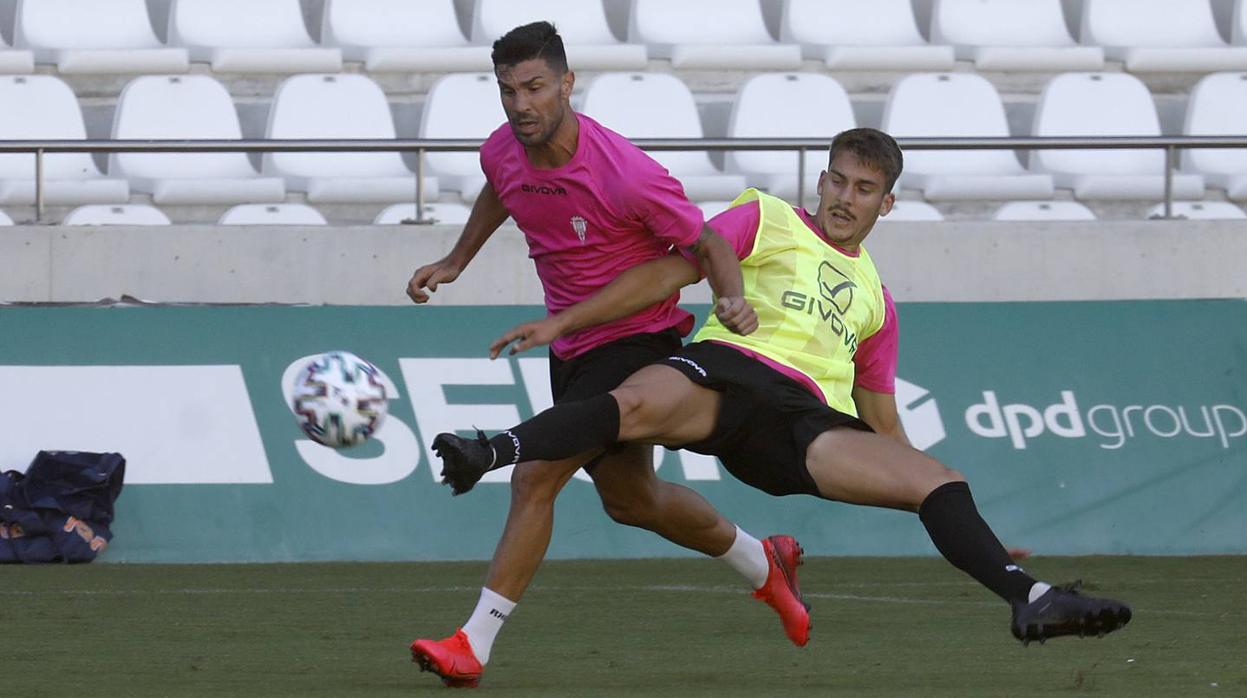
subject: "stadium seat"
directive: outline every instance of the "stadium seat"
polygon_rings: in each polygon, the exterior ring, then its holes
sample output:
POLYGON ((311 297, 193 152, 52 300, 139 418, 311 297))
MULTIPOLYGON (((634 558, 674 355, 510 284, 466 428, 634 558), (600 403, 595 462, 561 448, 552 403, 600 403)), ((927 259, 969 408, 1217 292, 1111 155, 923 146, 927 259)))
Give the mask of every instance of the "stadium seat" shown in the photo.
MULTIPOLYGON (((894 84, 885 105, 881 129, 897 137, 1006 137, 1010 135, 1002 101, 992 84, 981 76, 971 73, 927 73, 906 76, 894 84)), ((905 188, 920 189, 927 200, 1051 198, 1054 191, 1053 179, 1048 175, 1027 172, 1011 150, 942 150, 907 152, 901 182, 905 188)))
MULTIPOLYGON (((86 134, 83 117, 75 96, 65 83, 52 75, 0 76, 0 140, 85 140, 86 134)), ((43 198, 47 204, 122 203, 129 199, 129 187, 124 179, 104 178, 90 154, 84 153, 47 154, 44 158, 43 198)), ((0 154, 0 204, 35 204, 35 156, 31 154, 0 154)))
POLYGON ((308 32, 299 0, 173 0, 169 13, 169 44, 187 47, 192 61, 209 63, 214 72, 252 73, 257 72, 290 73, 335 72, 342 69, 342 54, 338 48, 316 46, 308 32))
POLYGON ((28 50, 13 49, 1 34, 0 36, 0 75, 27 74, 34 72, 34 62, 33 53, 28 50))
POLYGON ((218 221, 218 225, 326 225, 327 221, 318 210, 305 204, 289 203, 269 204, 254 203, 237 205, 226 211, 218 221))
POLYGON ((882 216, 877 220, 882 223, 895 222, 912 222, 917 221, 934 222, 943 221, 945 217, 932 205, 923 201, 911 200, 896 200, 892 209, 887 216, 882 216))
MULTIPOLYGON (((363 75, 343 74, 339 75, 301 75, 289 77, 279 86, 270 111, 266 134, 271 139, 396 139, 395 125, 385 96, 378 84, 363 75)), ((264 154, 262 172, 285 177, 288 189, 306 192, 308 202, 387 203, 412 199, 415 193, 415 178, 398 152, 343 152, 313 153, 284 152, 264 154)), ((436 177, 425 177, 425 197, 435 198, 439 192, 436 177)))
POLYGON ((17 0, 13 41, 16 47, 32 49, 36 63, 54 63, 61 74, 168 73, 186 72, 189 67, 186 49, 163 46, 158 39, 150 22, 145 0, 17 0))
POLYGON ((81 206, 69 212, 62 221, 61 225, 74 226, 98 226, 117 225, 140 226, 170 225, 171 221, 163 212, 153 206, 136 204, 110 205, 96 205, 81 206))
POLYGON ((911 0, 876 0, 866 3, 855 0, 785 0, 782 11, 780 37, 781 41, 800 44, 805 58, 822 61, 832 70, 884 70, 915 71, 950 70, 956 62, 952 46, 930 44, 920 35, 911 0))
MULTIPOLYGON (((829 76, 815 73, 769 73, 752 77, 742 85, 736 96, 729 121, 727 136, 735 138, 782 137, 823 138, 829 146, 832 137, 843 130, 855 127, 856 121, 848 95, 840 84, 829 76), (799 108, 777 108, 777 105, 799 105, 799 108)), ((729 151, 726 156, 726 170, 744 174, 749 184, 796 203, 799 154, 793 151, 729 151)), ((806 198, 817 198, 816 184, 819 174, 827 167, 827 150, 806 151, 804 177, 806 198)))
MULTIPOLYGON (((1042 91, 1035 114, 1033 136, 1160 136, 1161 132, 1156 108, 1146 87, 1138 78, 1124 73, 1066 73, 1053 78, 1042 91)), ((1154 199, 1163 197, 1165 154, 1159 149, 1131 150, 1053 150, 1035 150, 1031 155, 1031 170, 1053 174, 1057 187, 1071 188, 1078 199, 1154 199)), ((1204 184, 1200 175, 1174 174, 1173 197, 1189 199, 1203 198, 1204 184)))
MULTIPOLYGON (((1247 219, 1247 212, 1231 203, 1223 201, 1173 201, 1171 208, 1171 217, 1192 220, 1234 220, 1247 219)), ((1149 210, 1145 217, 1149 219, 1159 219, 1164 217, 1164 203, 1156 205, 1149 210)))
POLYGON ((11 226, 14 224, 12 219, 4 212, 0 210, 0 226, 11 226))
POLYGON ((327 45, 340 46, 346 60, 362 62, 368 72, 402 71, 407 72, 447 72, 491 70, 490 47, 469 45, 458 24, 453 0, 326 0, 322 26, 322 42, 327 45))
POLYGON ((1081 203, 1070 201, 1017 201, 1006 203, 997 209, 991 219, 998 221, 1065 221, 1096 220, 1095 214, 1087 207, 1081 203))
MULTIPOLYGON (((1219 73, 1204 77, 1192 91, 1187 108, 1184 129, 1185 135, 1242 135, 1247 129, 1247 73, 1219 73)), ((1186 149, 1182 156, 1184 171, 1203 175, 1210 185, 1226 190, 1228 198, 1239 200, 1247 199, 1247 150, 1233 149, 1186 149)))
MULTIPOLYGON (((242 136, 238 117, 229 94, 219 82, 205 75, 149 76, 137 78, 126 85, 119 98, 112 128, 112 139, 157 140, 239 140, 242 136)), ((109 175, 127 178, 134 190, 151 194, 154 202, 160 204, 208 204, 283 201, 285 196, 284 182, 279 177, 259 177, 244 152, 227 153, 115 153, 110 156, 109 175)))
POLYGON ((1247 45, 1247 0, 1236 0, 1233 10, 1232 17, 1231 40, 1232 44, 1238 46, 1247 45))
MULTIPOLYGON (((425 218, 436 224, 461 225, 467 222, 471 209, 464 204, 451 202, 434 202, 424 204, 423 211, 425 218)), ((401 224, 408 221, 414 222, 416 218, 416 207, 414 203, 398 203, 390 206, 381 211, 374 220, 374 224, 379 225, 401 224)))
MULTIPOLYGON (((704 138, 703 131, 694 98, 688 87, 674 75, 659 73, 607 73, 594 78, 584 93, 582 107, 583 112, 607 127, 629 138, 704 138)), ((687 196, 693 200, 733 199, 745 186, 745 176, 735 174, 723 174, 715 167, 706 151, 670 151, 651 153, 653 158, 664 165, 683 184, 687 196)))
POLYGON ((1218 32, 1209 0, 1084 0, 1081 21, 1081 40, 1083 44, 1103 46, 1108 58, 1122 61, 1127 71, 1192 71, 1203 72, 1247 69, 1247 46, 1229 46, 1218 32))
MULTIPOLYGON (((491 73, 466 73, 442 76, 429 89, 419 131, 419 138, 485 138, 507 120, 501 104, 495 76, 491 73)), ((459 192, 464 201, 474 201, 485 183, 478 152, 441 152, 425 154, 425 163, 430 172, 436 174, 443 189, 459 192)))
POLYGON ((471 38, 474 43, 487 46, 512 28, 540 20, 548 20, 555 24, 564 40, 570 66, 575 70, 642 70, 646 68, 648 57, 644 44, 623 44, 611 33, 602 0, 526 0, 520 3, 513 0, 475 0, 471 38))
POLYGON ((932 9, 931 34, 933 43, 953 45, 958 59, 974 61, 976 70, 1028 71, 1045 71, 1098 70, 1104 66, 1104 50, 1097 46, 1077 46, 1066 25, 1060 0, 936 0, 932 9))
POLYGON ((801 66, 801 50, 799 46, 777 43, 767 32, 759 0, 632 0, 627 40, 647 44, 652 57, 670 59, 673 67, 679 69, 718 69, 791 70, 801 66))

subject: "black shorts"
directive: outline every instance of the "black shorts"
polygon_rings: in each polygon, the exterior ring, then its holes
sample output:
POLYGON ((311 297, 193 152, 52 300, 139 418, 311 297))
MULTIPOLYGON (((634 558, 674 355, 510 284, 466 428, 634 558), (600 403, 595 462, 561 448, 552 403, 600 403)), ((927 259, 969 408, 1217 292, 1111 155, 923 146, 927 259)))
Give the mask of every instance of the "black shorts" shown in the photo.
POLYGON ((697 342, 659 363, 675 368, 695 383, 722 393, 720 413, 712 435, 703 441, 684 445, 685 449, 718 457, 733 476, 751 486, 773 495, 806 494, 818 495, 818 489, 806 466, 806 451, 815 438, 824 432, 837 427, 847 427, 865 431, 873 431, 866 423, 855 417, 830 408, 798 382, 735 349, 712 342, 697 342))

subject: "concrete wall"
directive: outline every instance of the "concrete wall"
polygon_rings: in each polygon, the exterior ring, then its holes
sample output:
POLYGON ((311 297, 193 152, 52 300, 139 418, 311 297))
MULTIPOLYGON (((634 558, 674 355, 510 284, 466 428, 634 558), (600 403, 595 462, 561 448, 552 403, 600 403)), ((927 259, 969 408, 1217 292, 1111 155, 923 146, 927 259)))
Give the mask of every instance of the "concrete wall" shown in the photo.
MULTIPOLYGON (((0 301, 87 302, 125 294, 158 302, 283 303, 388 305, 408 303, 404 288, 415 267, 442 257, 461 232, 458 226, 406 226, 227 228, 208 226, 85 228, 16 226, 0 228, 0 301)), ((1168 298, 1247 298, 1247 224, 1241 222, 1145 221, 1000 224, 991 222, 893 223, 880 226, 867 243, 886 282, 900 301, 1094 300, 1168 298)), ((540 304, 542 296, 521 234, 509 225, 499 230, 462 277, 436 294, 438 304, 540 304)), ((709 298, 705 288, 694 288, 685 297, 698 302, 709 298)))

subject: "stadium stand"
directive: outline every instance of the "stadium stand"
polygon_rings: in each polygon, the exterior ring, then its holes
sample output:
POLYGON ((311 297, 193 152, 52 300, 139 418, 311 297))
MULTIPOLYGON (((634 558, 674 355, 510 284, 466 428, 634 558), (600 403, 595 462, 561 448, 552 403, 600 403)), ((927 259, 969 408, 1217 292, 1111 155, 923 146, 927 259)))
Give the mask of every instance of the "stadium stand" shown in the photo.
POLYGON ((34 60, 32 51, 15 49, 6 40, 4 36, 0 33, 0 75, 27 74, 34 72, 34 60))
MULTIPOLYGON (((1171 209, 1173 217, 1194 220, 1230 220, 1247 219, 1247 214, 1243 210, 1231 203, 1223 201, 1194 202, 1188 201, 1173 201, 1171 209)), ((1164 203, 1153 206, 1147 213, 1145 217, 1151 219, 1162 218, 1164 214, 1164 203)))
POLYGON ((189 67, 187 50, 162 45, 152 27, 144 0, 17 0, 13 44, 18 48, 32 49, 36 63, 54 64, 60 74, 185 73, 189 67))
MULTIPOLYGON (((338 75, 299 75, 288 78, 279 85, 269 116, 265 137, 275 139, 324 138, 353 139, 392 139, 396 137, 394 121, 384 94, 375 82, 363 75, 342 74, 338 75)), ((397 152, 353 152, 303 153, 265 153, 262 170, 265 174, 285 177, 288 190, 306 192, 308 202, 391 203, 415 198, 415 178, 397 152)), ((435 177, 425 177, 426 196, 437 197, 438 185, 435 177)))
MULTIPOLYGON (((69 86, 57 77, 42 75, 0 77, 0 135, 1 140, 84 140, 86 135, 82 112, 69 86)), ((84 152, 45 155, 43 195, 47 204, 124 203, 129 199, 129 188, 125 179, 105 178, 90 155, 84 152)), ((35 202, 35 156, 31 154, 0 154, 0 204, 31 204, 35 202)))
POLYGON ((805 58, 823 61, 828 69, 849 71, 864 70, 912 70, 929 71, 950 70, 956 63, 952 46, 929 44, 920 33, 910 0, 876 0, 870 4, 851 0, 788 0, 784 3, 780 23, 780 39, 785 42, 799 44, 805 58))
MULTIPOLYGON (((425 204, 423 213, 426 219, 439 224, 466 224, 471 209, 463 204, 455 202, 437 202, 425 204)), ((414 203, 401 203, 389 206, 380 212, 374 220, 373 224, 380 225, 401 224, 407 222, 415 223, 416 219, 416 207, 414 203)))
POLYGON ((292 73, 335 72, 343 69, 340 49, 319 46, 314 43, 305 25, 299 0, 174 0, 169 12, 169 44, 188 48, 191 61, 209 63, 213 72, 250 73, 292 73))
POLYGON ((1126 70, 1132 72, 1165 71, 1210 71, 1247 69, 1247 46, 1229 46, 1218 31, 1209 0, 1084 0, 1081 21, 1081 39, 1083 44, 1103 46, 1107 57, 1123 62, 1126 70))
POLYGON ((1239 46, 1247 45, 1247 0, 1236 0, 1233 10, 1232 19, 1231 38, 1232 44, 1239 46))
POLYGON ((218 221, 218 225, 327 225, 326 219, 316 208, 303 204, 257 204, 243 204, 235 206, 226 211, 218 221))
POLYGON ((326 0, 322 25, 322 43, 340 47, 346 60, 362 62, 368 72, 392 72, 396 71, 429 72, 480 71, 491 69, 490 47, 470 45, 458 26, 453 0, 424 0, 418 3, 407 0, 326 0))
MULTIPOLYGON (((119 98, 112 131, 112 139, 158 140, 201 139, 239 140, 242 135, 238 117, 229 94, 219 82, 206 75, 148 76, 135 79, 125 86, 119 98)), ((110 156, 109 175, 127 178, 133 190, 151 194, 154 202, 160 204, 205 204, 251 202, 279 202, 285 199, 285 185, 280 177, 260 177, 244 153, 117 153, 110 156)))
POLYGON ((472 43, 487 46, 514 27, 540 20, 551 20, 564 38, 569 63, 574 70, 643 70, 647 67, 648 57, 646 46, 639 43, 622 43, 611 33, 603 3, 580 0, 526 0, 522 3, 511 0, 475 0, 471 36, 472 43))
POLYGON ((797 45, 777 43, 767 30, 758 0, 632 0, 628 33, 628 41, 648 44, 650 56, 670 59, 672 67, 679 69, 720 69, 787 70, 799 68, 801 63, 801 50, 797 45))
MULTIPOLYGON (((1033 133, 1037 136, 1160 136, 1161 132, 1157 110, 1145 85, 1136 77, 1121 73, 1066 73, 1053 78, 1044 89, 1035 113, 1033 133)), ((1078 199, 1155 199, 1164 195, 1164 152, 1157 150, 1042 150, 1031 155, 1031 170, 1053 174, 1057 187, 1071 188, 1078 199)), ((1172 181, 1174 198, 1200 199, 1204 193, 1203 177, 1191 174, 1175 174, 1172 181)))
POLYGON ((958 59, 973 61, 977 70, 1030 71, 1052 72, 1101 69, 1104 65, 1104 50, 1097 46, 1078 46, 1069 33, 1059 0, 1029 0, 1023 3, 1012 0, 936 0, 932 9, 931 34, 933 43, 953 45, 958 59))
MULTIPOLYGON (((1010 135, 1002 101, 993 85, 980 75, 953 73, 910 74, 895 83, 888 97, 884 112, 882 128, 895 136, 1006 137, 1010 135)), ((920 189, 927 200, 1052 198, 1054 187, 1051 175, 1027 172, 1013 152, 1006 150, 965 150, 961 151, 919 151, 908 153, 901 181, 902 187, 920 189)))
POLYGON ((62 225, 73 226, 103 226, 112 225, 147 226, 170 225, 171 221, 163 212, 153 206, 140 204, 108 205, 93 204, 81 206, 70 211, 62 221, 62 225))
MULTIPOLYGON (((506 120, 498 95, 498 89, 494 75, 490 73, 449 74, 440 78, 430 88, 419 132, 419 138, 473 138, 484 139, 506 120)), ((464 201, 473 201, 485 183, 477 152, 454 153, 428 153, 424 160, 430 172, 437 176, 443 189, 457 192, 464 201)))
MULTIPOLYGON (((830 76, 814 73, 770 73, 751 77, 741 87, 734 101, 727 131, 729 137, 822 137, 828 140, 840 131, 857 126, 849 96, 842 86, 830 76), (799 105, 800 108, 777 109, 775 105, 799 105)), ((790 151, 731 151, 725 155, 725 167, 729 172, 745 174, 748 184, 795 202, 797 193, 798 153, 790 151)), ((827 165, 825 152, 807 152, 803 176, 807 198, 816 197, 815 184, 820 173, 827 165)))
POLYGON ((879 221, 884 223, 893 222, 936 222, 946 220, 940 211, 929 203, 915 200, 896 200, 889 214, 884 217, 880 217, 879 221))
POLYGON ((13 225, 13 220, 4 212, 0 210, 0 226, 9 226, 13 225))
MULTIPOLYGON (((1194 88, 1188 103, 1183 132, 1187 135, 1225 135, 1242 134, 1247 128, 1247 73, 1219 73, 1204 77, 1194 88)), ((1210 185, 1225 190, 1228 198, 1239 200, 1247 199, 1247 151, 1235 149, 1190 149, 1183 153, 1184 170, 1203 175, 1210 185)))
MULTIPOLYGON (((584 92, 582 106, 584 113, 610 128, 630 138, 703 138, 704 134, 694 98, 688 87, 676 76, 658 73, 606 73, 595 78, 584 92)), ((707 151, 680 151, 676 152, 658 152, 650 154, 681 181, 689 198, 695 201, 733 199, 745 186, 745 176, 737 174, 724 174, 715 167, 707 151)))
POLYGON ((1094 220, 1098 217, 1085 205, 1074 201, 1017 201, 1006 203, 999 207, 992 216, 993 221, 1063 221, 1094 220))

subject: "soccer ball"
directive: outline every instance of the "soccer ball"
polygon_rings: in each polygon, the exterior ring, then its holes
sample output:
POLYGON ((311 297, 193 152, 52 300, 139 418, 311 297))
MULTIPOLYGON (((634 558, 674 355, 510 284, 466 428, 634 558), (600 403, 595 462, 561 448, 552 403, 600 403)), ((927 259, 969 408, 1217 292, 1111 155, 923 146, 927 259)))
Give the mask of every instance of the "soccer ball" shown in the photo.
POLYGON ((332 448, 347 448, 363 443, 380 427, 388 408, 386 391, 380 370, 369 362, 347 351, 334 351, 321 354, 310 359, 297 374, 291 398, 291 407, 303 432, 316 443, 332 448))

